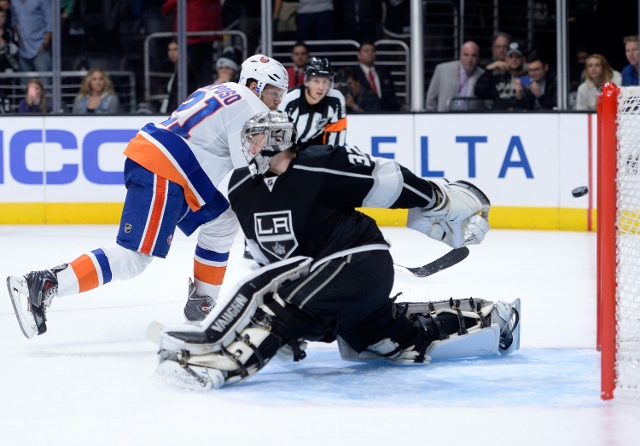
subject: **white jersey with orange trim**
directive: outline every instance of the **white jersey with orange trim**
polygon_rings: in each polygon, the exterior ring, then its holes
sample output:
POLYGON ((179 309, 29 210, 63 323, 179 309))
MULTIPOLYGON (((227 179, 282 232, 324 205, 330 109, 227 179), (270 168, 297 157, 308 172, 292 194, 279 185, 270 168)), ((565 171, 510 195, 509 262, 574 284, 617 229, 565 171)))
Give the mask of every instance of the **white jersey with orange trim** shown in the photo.
POLYGON ((212 198, 219 184, 228 172, 235 168, 246 167, 246 161, 241 150, 241 131, 245 122, 258 113, 268 111, 268 107, 248 88, 236 83, 226 83, 219 85, 212 85, 200 88, 190 95, 188 99, 174 111, 169 119, 157 124, 148 124, 131 140, 124 153, 129 158, 156 174, 182 186, 189 206, 194 211, 200 208, 212 198))

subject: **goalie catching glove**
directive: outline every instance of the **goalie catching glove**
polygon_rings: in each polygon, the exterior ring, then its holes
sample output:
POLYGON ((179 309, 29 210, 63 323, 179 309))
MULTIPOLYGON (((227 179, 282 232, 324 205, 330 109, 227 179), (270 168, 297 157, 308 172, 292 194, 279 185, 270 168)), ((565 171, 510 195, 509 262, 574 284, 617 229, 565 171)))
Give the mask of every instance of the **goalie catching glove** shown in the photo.
POLYGON ((430 209, 418 208, 409 209, 407 227, 423 233, 433 239, 441 241, 454 248, 481 243, 489 229, 488 216, 491 205, 489 200, 485 194, 471 183, 464 181, 457 181, 443 184, 432 183, 437 196, 436 204, 430 209))

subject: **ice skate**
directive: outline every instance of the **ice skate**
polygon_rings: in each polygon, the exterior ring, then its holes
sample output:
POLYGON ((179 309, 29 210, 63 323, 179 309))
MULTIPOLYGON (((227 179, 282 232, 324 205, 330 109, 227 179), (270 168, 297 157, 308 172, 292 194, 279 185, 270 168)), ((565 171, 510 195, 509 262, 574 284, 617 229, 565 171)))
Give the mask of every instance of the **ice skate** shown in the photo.
POLYGON ((66 264, 49 270, 33 271, 22 277, 17 277, 11 276, 7 278, 7 286, 14 310, 22 331, 27 338, 31 338, 37 334, 40 335, 46 332, 46 308, 50 305, 53 298, 57 294, 58 288, 58 283, 56 273, 67 267, 66 264))
POLYGON ((190 281, 189 284, 189 289, 188 300, 184 308, 184 316, 187 321, 192 322, 199 322, 205 319, 215 305, 215 301, 212 297, 205 295, 197 295, 194 282, 190 281))
POLYGON ((495 306, 491 313, 491 318, 493 323, 498 323, 500 327, 500 334, 499 353, 502 355, 507 355, 519 349, 520 345, 520 299, 517 299, 510 304, 503 302, 496 302, 495 306))

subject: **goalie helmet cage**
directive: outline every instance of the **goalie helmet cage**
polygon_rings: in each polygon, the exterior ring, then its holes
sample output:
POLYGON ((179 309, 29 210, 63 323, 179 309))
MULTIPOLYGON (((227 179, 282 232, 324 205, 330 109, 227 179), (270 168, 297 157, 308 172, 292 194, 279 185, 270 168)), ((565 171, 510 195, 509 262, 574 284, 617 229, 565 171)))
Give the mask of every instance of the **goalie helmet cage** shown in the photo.
POLYGON ((640 87, 618 87, 611 83, 606 83, 598 95, 597 115, 598 119, 597 242, 597 305, 598 309, 597 346, 601 351, 601 398, 607 400, 618 396, 640 401, 640 171, 640 87))

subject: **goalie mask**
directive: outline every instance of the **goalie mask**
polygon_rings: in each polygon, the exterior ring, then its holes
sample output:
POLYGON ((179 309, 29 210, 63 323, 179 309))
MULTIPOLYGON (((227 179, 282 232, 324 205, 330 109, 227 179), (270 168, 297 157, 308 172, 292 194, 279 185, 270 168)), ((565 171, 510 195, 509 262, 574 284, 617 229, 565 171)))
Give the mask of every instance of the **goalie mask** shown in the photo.
POLYGON ((296 128, 286 112, 279 110, 258 113, 243 125, 241 136, 242 146, 242 151, 249 166, 250 171, 253 177, 265 174, 269 169, 269 163, 271 156, 277 153, 288 149, 295 146, 297 135, 296 128))

